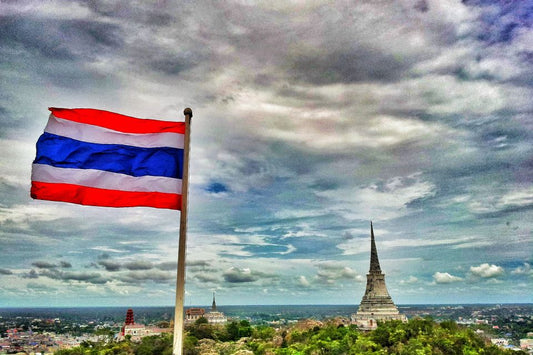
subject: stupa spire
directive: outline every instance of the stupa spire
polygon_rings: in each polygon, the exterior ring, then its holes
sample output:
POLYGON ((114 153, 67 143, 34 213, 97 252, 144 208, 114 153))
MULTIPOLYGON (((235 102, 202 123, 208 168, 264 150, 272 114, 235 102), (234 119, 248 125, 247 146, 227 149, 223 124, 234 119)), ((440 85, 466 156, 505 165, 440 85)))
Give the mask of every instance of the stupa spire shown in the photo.
POLYGON ((215 312, 217 307, 216 305, 215 296, 215 292, 213 292, 213 298, 211 310, 213 312, 215 312))
POLYGON ((370 268, 369 272, 371 273, 375 272, 376 273, 381 273, 381 269, 380 266, 379 261, 375 240, 372 221, 371 222, 371 253, 370 264, 370 268))
POLYGON ((371 221, 371 241, 370 264, 370 269, 367 275, 367 281, 366 290, 356 314, 353 314, 351 318, 353 324, 357 324, 360 328, 366 330, 377 328, 377 321, 399 320, 403 321, 407 321, 406 315, 400 314, 389 294, 385 282, 385 276, 382 272, 380 267, 372 223, 371 221))

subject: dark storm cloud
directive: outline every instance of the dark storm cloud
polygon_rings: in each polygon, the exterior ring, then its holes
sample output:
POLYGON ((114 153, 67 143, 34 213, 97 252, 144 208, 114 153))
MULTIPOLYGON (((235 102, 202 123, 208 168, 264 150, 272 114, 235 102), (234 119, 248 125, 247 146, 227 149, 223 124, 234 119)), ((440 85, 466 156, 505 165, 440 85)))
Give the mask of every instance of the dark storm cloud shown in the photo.
POLYGON ((63 282, 74 281, 85 282, 95 284, 105 284, 108 280, 104 279, 100 273, 75 272, 65 272, 57 270, 46 270, 40 273, 39 276, 47 277, 56 280, 65 281, 63 282))
POLYGON ((214 263, 204 260, 194 260, 192 261, 186 261, 186 268, 192 272, 214 273, 218 270, 217 269, 211 265, 214 263))
POLYGON ((35 279, 39 277, 39 274, 33 269, 29 271, 31 272, 22 275, 23 278, 35 279))
POLYGON ((206 267, 210 266, 210 263, 208 261, 204 260, 192 260, 186 262, 187 267, 206 267))
POLYGON ((139 260, 137 261, 128 262, 123 265, 126 269, 134 271, 137 270, 149 270, 153 268, 154 266, 151 262, 139 260))
POLYGON ((227 192, 228 190, 228 189, 224 184, 217 182, 213 182, 208 185, 206 189, 207 191, 215 194, 227 192))
POLYGON ((175 15, 176 7, 163 5, 155 6, 142 2, 131 2, 118 5, 104 1, 91 1, 90 3, 80 2, 82 6, 86 6, 99 17, 109 18, 121 24, 105 32, 108 36, 103 36, 100 30, 107 30, 94 24, 87 32, 87 36, 93 36, 106 45, 113 45, 114 49, 119 46, 128 60, 129 70, 139 69, 143 71, 147 68, 153 71, 172 76, 187 72, 207 59, 207 54, 210 50, 208 46, 202 45, 198 38, 194 37, 193 32, 184 30, 190 24, 187 20, 187 13, 195 8, 195 4, 181 4, 180 11, 175 15), (123 38, 135 38, 126 45, 123 38), (180 30, 175 29, 179 24, 180 30))
POLYGON ((12 271, 7 269, 1 268, 0 269, 0 275, 12 275, 13 273, 12 271))
POLYGON ((189 70, 198 64, 201 60, 201 58, 194 58, 189 56, 183 55, 174 55, 176 56, 167 55, 167 57, 150 60, 147 64, 154 70, 159 71, 165 74, 172 75, 176 75, 189 70))
POLYGON ((117 262, 110 260, 105 259, 99 261, 98 264, 99 265, 104 267, 106 271, 112 272, 119 271, 121 268, 121 264, 117 262))
POLYGON ((355 238, 355 236, 351 233, 349 231, 345 231, 342 235, 342 239, 347 240, 351 240, 355 238))
POLYGON ((69 48, 68 44, 60 40, 61 36, 58 24, 52 24, 49 26, 48 22, 25 18, 17 16, 9 17, 4 15, 0 20, 2 23, 0 30, 0 49, 4 52, 8 49, 20 47, 31 53, 37 53, 47 58, 63 60, 67 59, 71 60, 75 58, 73 51, 69 48))
POLYGON ((63 268, 71 268, 72 266, 73 265, 69 262, 64 261, 60 261, 60 266, 63 268))
POLYGON ((151 26, 166 26, 177 22, 179 19, 172 15, 173 5, 166 5, 163 3, 159 4, 155 7, 142 1, 138 2, 133 1, 126 3, 111 2, 104 0, 93 0, 89 1, 79 1, 81 5, 86 6, 95 13, 110 18, 121 18, 138 22, 151 26))
POLYGON ((49 262, 43 261, 35 261, 37 262, 33 262, 32 265, 38 268, 43 269, 53 269, 57 267, 57 265, 49 262))
POLYGON ((259 280, 259 276, 253 273, 248 269, 241 269, 233 267, 223 273, 224 281, 231 283, 247 283, 254 282, 259 280))
POLYGON ((229 283, 239 284, 242 283, 252 283, 259 280, 273 280, 279 278, 275 275, 266 273, 252 270, 248 268, 243 268, 231 267, 225 271, 222 275, 225 281, 229 283))
POLYGON ((408 67, 406 63, 390 54, 384 53, 374 50, 364 48, 342 49, 331 52, 316 51, 316 53, 312 53, 300 55, 287 63, 287 67, 293 79, 317 85, 323 85, 337 83, 349 83, 371 81, 381 81, 383 82, 394 81, 400 78, 408 67))
POLYGON ((197 273, 193 274, 193 278, 203 283, 212 282, 219 282, 220 280, 220 276, 219 278, 216 274, 210 273, 200 272, 202 273, 197 273))
POLYGON ((136 284, 140 281, 150 281, 158 283, 166 283, 170 281, 174 280, 175 276, 173 273, 166 272, 159 270, 144 270, 140 271, 132 271, 125 274, 119 275, 117 278, 121 281, 128 283, 136 284))
POLYGON ((533 140, 533 132, 520 126, 518 122, 514 124, 505 123, 500 121, 495 121, 487 124, 477 130, 477 136, 475 137, 478 141, 478 144, 482 145, 488 149, 493 149, 497 150, 502 149, 510 149, 514 148, 522 142, 533 140))
MULTIPOLYGON (((32 232, 38 235, 45 236, 53 239, 57 239, 61 237, 67 237, 72 236, 73 232, 72 227, 73 218, 58 218, 51 221, 41 221, 36 219, 32 219, 19 224, 19 229, 26 229, 26 232, 32 232)), ((88 226, 84 226, 80 224, 78 227, 80 231, 86 228, 91 228, 88 226)))
POLYGON ((64 60, 87 60, 95 57, 97 53, 103 52, 110 48, 116 48, 122 45, 120 29, 117 25, 97 21, 79 20, 64 20, 58 19, 46 20, 15 16, 5 16, 0 19, 3 25, 0 29, 0 49, 4 51, 14 48, 22 48, 30 55, 38 54, 49 59, 64 60))
MULTIPOLYGON (((96 85, 102 87, 110 85, 111 77, 104 68, 92 64, 108 60, 121 51, 123 35, 120 26, 109 22, 95 20, 40 17, 34 13, 34 16, 23 16, 17 15, 5 16, 1 19, 2 23, 0 30, 0 54, 7 65, 0 69, 5 79, 3 92, 12 92, 10 88, 17 87, 19 91, 31 92, 41 85, 52 85, 61 88, 81 88, 96 85)), ((18 109, 17 115, 12 115, 14 124, 27 122, 27 115, 35 113, 25 109, 18 109)), ((10 101, 14 105, 25 101, 19 96, 13 95, 10 101)))
POLYGON ((169 271, 176 270, 177 268, 177 261, 175 262, 166 262, 160 263, 155 265, 155 268, 165 271, 169 271))

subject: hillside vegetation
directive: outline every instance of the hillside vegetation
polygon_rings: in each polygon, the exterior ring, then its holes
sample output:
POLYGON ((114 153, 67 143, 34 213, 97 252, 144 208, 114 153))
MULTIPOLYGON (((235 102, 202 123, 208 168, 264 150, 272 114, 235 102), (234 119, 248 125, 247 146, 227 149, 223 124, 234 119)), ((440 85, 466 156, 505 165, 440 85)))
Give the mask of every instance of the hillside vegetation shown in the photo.
MULTIPOLYGON (((276 354, 303 354, 353 354, 444 355, 477 355, 524 354, 526 353, 501 349, 491 344, 470 329, 459 326, 453 321, 437 323, 428 319, 413 319, 406 323, 395 321, 380 324, 376 331, 362 332, 354 326, 344 326, 331 322, 321 326, 295 327, 279 330, 266 326, 252 327, 248 321, 231 322, 223 326, 214 326, 201 319, 187 329, 185 340, 185 355, 210 354, 257 354, 261 355, 276 354)), ((140 343, 133 343, 128 339, 121 342, 101 343, 85 343, 74 349, 57 351, 55 355, 171 355, 172 339, 170 335, 152 337, 144 337, 140 343)))

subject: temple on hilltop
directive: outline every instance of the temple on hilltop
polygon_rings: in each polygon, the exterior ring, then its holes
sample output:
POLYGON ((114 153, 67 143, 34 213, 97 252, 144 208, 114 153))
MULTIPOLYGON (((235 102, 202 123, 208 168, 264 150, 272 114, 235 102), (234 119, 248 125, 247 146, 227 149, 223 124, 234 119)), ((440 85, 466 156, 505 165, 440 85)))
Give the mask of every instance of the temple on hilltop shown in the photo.
POLYGON ((117 336, 118 340, 123 340, 126 336, 130 336, 132 341, 140 341, 144 336, 159 335, 165 333, 169 333, 173 330, 171 327, 167 328, 161 328, 153 326, 146 326, 143 324, 135 323, 133 309, 127 309, 126 318, 124 324, 120 332, 117 336))
POLYGON ((367 330, 377 329, 377 321, 399 320, 406 322, 408 318, 404 315, 399 313, 398 309, 392 300, 387 290, 385 282, 385 276, 382 272, 380 267, 374 235, 372 221, 371 224, 371 240, 370 263, 370 267, 367 279, 366 289, 357 312, 351 316, 351 320, 352 324, 356 324, 360 329, 367 330))
POLYGON ((218 311, 217 312, 217 307, 215 298, 215 294, 213 291, 213 299, 211 309, 211 311, 205 314, 205 316, 210 324, 223 324, 227 322, 227 317, 222 312, 218 311))
POLYGON ((185 324, 191 324, 200 318, 205 318, 209 324, 223 324, 227 322, 227 317, 221 311, 217 311, 217 307, 215 298, 215 294, 213 291, 213 299, 211 307, 211 311, 206 313, 204 308, 190 308, 186 310, 185 319, 185 324))

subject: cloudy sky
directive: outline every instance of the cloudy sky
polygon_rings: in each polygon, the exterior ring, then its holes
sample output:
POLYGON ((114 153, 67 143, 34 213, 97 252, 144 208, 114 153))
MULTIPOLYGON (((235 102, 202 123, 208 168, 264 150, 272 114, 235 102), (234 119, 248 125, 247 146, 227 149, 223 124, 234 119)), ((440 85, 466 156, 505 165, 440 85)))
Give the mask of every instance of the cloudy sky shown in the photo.
POLYGON ((47 121, 49 107, 91 107, 139 117, 182 121, 185 106, 193 109, 187 261, 186 305, 208 305, 215 290, 219 304, 358 304, 363 296, 369 264, 370 220, 374 222, 378 252, 391 297, 398 304, 431 303, 532 302, 533 150, 533 1, 463 0, 336 1, 334 6, 328 1, 121 1, 1 0, 0 11, 0 306, 100 306, 173 305, 180 212, 147 208, 110 209, 32 200, 29 195, 31 165, 37 140, 47 121))

